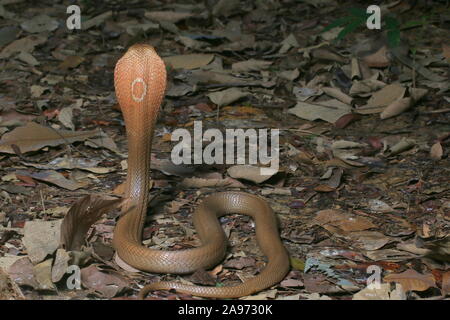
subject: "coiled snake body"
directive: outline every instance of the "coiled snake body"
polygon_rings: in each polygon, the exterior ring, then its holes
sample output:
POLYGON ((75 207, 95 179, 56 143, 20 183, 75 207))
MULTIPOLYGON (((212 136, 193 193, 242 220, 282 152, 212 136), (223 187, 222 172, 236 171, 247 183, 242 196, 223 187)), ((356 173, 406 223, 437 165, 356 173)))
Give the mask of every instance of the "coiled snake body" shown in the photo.
POLYGON ((133 267, 147 272, 185 274, 216 265, 225 255, 227 243, 226 236, 218 221, 218 217, 228 214, 242 214, 251 216, 255 220, 257 241, 268 260, 266 267, 255 277, 239 285, 226 287, 191 286, 175 282, 158 282, 145 286, 139 295, 142 299, 148 291, 174 289, 180 292, 204 297, 225 298, 234 298, 249 295, 269 287, 281 281, 289 270, 289 257, 279 237, 275 215, 264 199, 247 193, 237 192, 221 192, 208 197, 200 204, 193 215, 193 221, 202 245, 196 248, 177 251, 168 251, 152 250, 142 245, 142 234, 147 208, 150 174, 151 144, 155 123, 164 94, 166 83, 166 71, 164 63, 151 46, 143 44, 132 45, 117 63, 115 69, 115 87, 117 98, 125 119, 129 151, 128 158, 128 167, 125 194, 127 200, 123 208, 124 215, 119 219, 114 232, 113 244, 120 258, 133 267))

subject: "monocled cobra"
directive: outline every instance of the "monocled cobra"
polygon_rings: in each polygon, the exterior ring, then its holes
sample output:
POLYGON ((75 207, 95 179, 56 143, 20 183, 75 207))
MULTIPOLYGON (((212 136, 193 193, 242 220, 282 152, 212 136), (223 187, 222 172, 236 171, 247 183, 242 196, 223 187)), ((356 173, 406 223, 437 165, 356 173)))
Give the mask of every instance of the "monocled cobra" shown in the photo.
POLYGON ((197 270, 213 267, 223 259, 226 253, 227 241, 225 234, 218 220, 220 216, 230 214, 241 214, 251 216, 255 221, 257 242, 268 260, 266 266, 256 277, 235 286, 215 287, 188 285, 176 282, 157 282, 148 285, 141 290, 139 297, 143 298, 149 291, 174 289, 178 292, 204 297, 225 298, 235 298, 249 295, 275 285, 283 279, 289 270, 289 260, 287 252, 280 239, 275 216, 267 202, 256 196, 241 192, 220 192, 207 197, 193 214, 193 222, 201 243, 197 248, 175 251, 163 251, 150 249, 142 245, 142 233, 146 215, 150 181, 151 144, 155 124, 166 86, 166 69, 163 61, 151 46, 144 44, 137 44, 130 47, 115 66, 115 90, 125 121, 128 143, 128 168, 125 192, 126 201, 123 207, 123 216, 119 219, 114 232, 113 244, 120 258, 131 266, 147 272, 185 274, 192 273, 197 270))

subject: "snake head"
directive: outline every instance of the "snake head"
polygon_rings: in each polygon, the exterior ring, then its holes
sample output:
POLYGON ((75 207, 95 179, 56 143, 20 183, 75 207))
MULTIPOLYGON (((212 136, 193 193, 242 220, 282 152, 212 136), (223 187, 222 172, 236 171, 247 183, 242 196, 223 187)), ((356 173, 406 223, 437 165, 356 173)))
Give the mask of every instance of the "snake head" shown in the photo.
POLYGON ((125 54, 119 59, 115 67, 114 77, 115 89, 117 98, 124 116, 127 128, 134 128, 142 130, 153 126, 156 120, 163 97, 166 86, 166 70, 164 62, 158 55, 152 46, 145 44, 135 44, 129 48, 125 54))

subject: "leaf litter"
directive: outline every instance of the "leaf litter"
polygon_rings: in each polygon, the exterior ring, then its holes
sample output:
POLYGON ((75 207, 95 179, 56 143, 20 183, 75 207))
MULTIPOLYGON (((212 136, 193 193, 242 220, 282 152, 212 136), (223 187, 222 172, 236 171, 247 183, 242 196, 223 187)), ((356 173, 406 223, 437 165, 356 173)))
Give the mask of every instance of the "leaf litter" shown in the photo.
MULTIPOLYGON (((376 36, 361 28, 336 41, 343 27, 320 32, 336 19, 345 15, 349 5, 339 6, 333 1, 246 2, 220 0, 211 2, 137 3, 135 8, 144 14, 133 16, 101 2, 93 8, 89 1, 82 4, 82 12, 89 12, 83 23, 82 39, 67 31, 57 11, 65 12, 65 5, 42 0, 38 8, 29 8, 21 1, 6 2, 1 11, 5 21, 0 30, 0 176, 0 297, 26 298, 69 297, 104 299, 134 297, 141 283, 150 281, 149 275, 127 267, 112 255, 111 239, 121 200, 107 195, 125 180, 126 138, 113 87, 113 68, 121 52, 135 41, 153 44, 168 66, 168 90, 153 142, 152 187, 154 218, 144 227, 144 243, 158 248, 181 249, 199 244, 189 216, 204 195, 228 189, 261 194, 277 213, 283 240, 290 254, 292 271, 280 284, 246 299, 387 299, 392 300, 445 298, 449 295, 448 244, 450 201, 448 184, 449 156, 449 48, 444 42, 446 21, 443 4, 436 4, 434 11, 440 24, 432 20, 411 29, 401 29, 401 44, 393 49, 384 35, 376 36), (169 133, 178 128, 192 129, 198 119, 211 128, 280 128, 280 169, 271 176, 260 176, 261 165, 228 164, 175 166, 169 159, 173 144, 169 133), (82 271, 82 290, 76 294, 61 287, 68 264, 78 264, 82 271), (378 265, 382 270, 382 284, 377 290, 367 286, 367 266, 378 265)), ((264 264, 253 236, 253 222, 247 217, 233 216, 220 219, 231 244, 229 255, 215 270, 182 279, 187 283, 230 285, 254 276, 264 264)), ((384 8, 403 23, 431 10, 426 4, 397 1, 384 8)), ((154 293, 157 298, 190 298, 183 294, 154 293)))

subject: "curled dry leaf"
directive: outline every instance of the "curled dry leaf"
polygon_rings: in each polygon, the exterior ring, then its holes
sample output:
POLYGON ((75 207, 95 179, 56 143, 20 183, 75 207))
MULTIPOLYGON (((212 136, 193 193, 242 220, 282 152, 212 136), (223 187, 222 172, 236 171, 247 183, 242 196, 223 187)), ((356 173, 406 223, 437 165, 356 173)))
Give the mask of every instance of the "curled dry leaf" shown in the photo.
POLYGON ((387 119, 393 117, 402 113, 407 110, 413 105, 413 100, 409 97, 405 97, 407 98, 400 99, 396 101, 395 101, 389 105, 381 112, 380 117, 382 119, 387 119))
POLYGON ((364 95, 370 93, 374 91, 382 88, 387 85, 383 82, 375 79, 368 79, 360 81, 355 81, 352 86, 349 93, 351 96, 356 95, 364 95))
POLYGON ((99 134, 98 130, 86 131, 56 130, 49 127, 45 127, 33 122, 29 122, 26 126, 17 128, 10 132, 3 135, 0 141, 0 152, 14 154, 16 153, 11 145, 17 146, 22 153, 38 150, 46 146, 55 146, 63 144, 69 144, 78 141, 82 141, 99 134))
POLYGON ((61 230, 60 245, 64 247, 67 251, 78 250, 80 249, 84 242, 86 234, 92 224, 99 220, 102 215, 118 206, 123 200, 107 196, 89 195, 74 203, 65 217, 61 225, 61 230))
POLYGON ((353 98, 344 93, 340 90, 336 88, 328 87, 322 87, 323 92, 328 95, 339 100, 340 101, 346 104, 351 105, 353 101, 353 98))
POLYGON ((386 282, 396 282, 401 284, 405 292, 410 291, 424 291, 432 287, 436 287, 435 279, 432 274, 422 274, 412 269, 409 269, 399 274, 389 274, 385 276, 383 280, 386 282))
POLYGON ((408 150, 413 147, 416 143, 415 140, 406 138, 402 138, 400 141, 390 148, 389 156, 390 155, 395 155, 407 150, 408 150))

